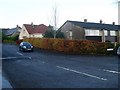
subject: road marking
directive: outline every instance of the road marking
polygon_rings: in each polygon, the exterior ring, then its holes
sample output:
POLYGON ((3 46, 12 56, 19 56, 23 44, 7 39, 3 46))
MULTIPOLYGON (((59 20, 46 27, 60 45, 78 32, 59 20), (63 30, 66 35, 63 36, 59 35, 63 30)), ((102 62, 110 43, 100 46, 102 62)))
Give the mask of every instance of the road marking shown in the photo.
POLYGON ((33 58, 29 57, 27 58, 31 59, 33 58))
POLYGON ((0 58, 1 60, 12 59, 17 59, 24 58, 33 59, 30 57, 8 57, 4 58, 0 58))
POLYGON ((4 59, 2 60, 7 59, 17 59, 19 57, 8 57, 4 58, 0 58, 0 59, 4 59))
POLYGON ((116 71, 103 69, 103 71, 109 72, 112 73, 120 74, 120 72, 116 71))
POLYGON ((23 54, 18 52, 16 53, 20 55, 23 56, 23 54))
POLYGON ((59 66, 55 66, 58 68, 59 68, 69 71, 79 74, 80 74, 94 78, 105 81, 106 79, 107 81, 107 79, 100 77, 89 74, 81 72, 67 68, 59 66))

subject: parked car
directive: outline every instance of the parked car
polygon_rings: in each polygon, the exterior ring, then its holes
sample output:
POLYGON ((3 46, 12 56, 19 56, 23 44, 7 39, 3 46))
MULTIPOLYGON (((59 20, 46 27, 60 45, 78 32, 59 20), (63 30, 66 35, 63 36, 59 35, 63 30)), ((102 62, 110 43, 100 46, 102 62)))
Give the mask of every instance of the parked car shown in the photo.
POLYGON ((120 56, 120 45, 117 50, 117 55, 120 56))
POLYGON ((33 47, 32 44, 31 44, 28 42, 21 42, 19 46, 19 51, 33 51, 33 47))

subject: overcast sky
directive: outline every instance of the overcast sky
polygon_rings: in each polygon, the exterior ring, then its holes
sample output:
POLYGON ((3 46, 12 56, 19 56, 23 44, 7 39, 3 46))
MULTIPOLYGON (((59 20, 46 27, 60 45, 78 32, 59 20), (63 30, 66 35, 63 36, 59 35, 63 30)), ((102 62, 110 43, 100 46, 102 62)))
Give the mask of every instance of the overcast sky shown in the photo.
POLYGON ((16 27, 16 25, 22 26, 24 24, 29 24, 32 22, 35 24, 42 24, 49 25, 49 24, 53 25, 53 8, 56 4, 57 8, 57 15, 58 19, 57 20, 57 27, 59 27, 67 20, 80 21, 84 21, 84 19, 88 19, 88 22, 97 22, 97 23, 102 19, 104 23, 110 24, 114 21, 117 25, 118 23, 118 9, 117 0, 0 0, 0 28, 11 28, 16 27))

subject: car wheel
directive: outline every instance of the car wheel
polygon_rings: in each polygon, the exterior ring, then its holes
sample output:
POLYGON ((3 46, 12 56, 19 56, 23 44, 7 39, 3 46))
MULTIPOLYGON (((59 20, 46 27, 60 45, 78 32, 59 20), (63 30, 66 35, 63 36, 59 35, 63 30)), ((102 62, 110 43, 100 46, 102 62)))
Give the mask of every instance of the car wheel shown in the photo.
POLYGON ((20 51, 21 51, 20 47, 19 50, 20 51))

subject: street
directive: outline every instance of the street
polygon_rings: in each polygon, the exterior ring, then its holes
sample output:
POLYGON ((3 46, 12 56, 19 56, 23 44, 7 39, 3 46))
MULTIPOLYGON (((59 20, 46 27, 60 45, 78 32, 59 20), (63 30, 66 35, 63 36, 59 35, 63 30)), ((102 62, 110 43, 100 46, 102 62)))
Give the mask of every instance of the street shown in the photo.
POLYGON ((119 85, 118 80, 118 75, 120 75, 120 73, 118 69, 118 61, 120 58, 119 58, 116 56, 100 56, 80 55, 70 55, 59 53, 38 49, 35 48, 34 52, 21 52, 18 50, 18 46, 17 46, 13 44, 3 44, 2 47, 2 70, 5 74, 6 77, 14 89, 15 88, 118 88, 119 85))

